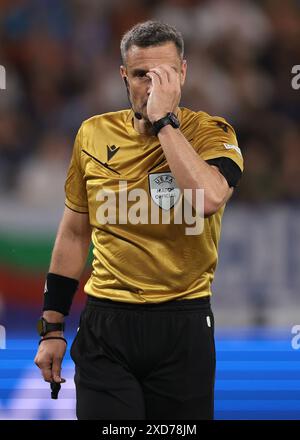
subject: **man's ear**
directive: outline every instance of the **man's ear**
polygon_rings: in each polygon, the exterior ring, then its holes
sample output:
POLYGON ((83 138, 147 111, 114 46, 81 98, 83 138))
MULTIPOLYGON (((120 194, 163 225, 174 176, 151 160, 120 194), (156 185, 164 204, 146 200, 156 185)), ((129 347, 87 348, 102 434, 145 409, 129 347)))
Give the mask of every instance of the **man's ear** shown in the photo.
POLYGON ((124 81, 124 78, 127 79, 127 71, 125 66, 123 65, 121 65, 120 68, 120 74, 124 81))
POLYGON ((180 78, 181 88, 184 85, 186 77, 187 67, 187 61, 185 60, 183 60, 181 66, 180 78))

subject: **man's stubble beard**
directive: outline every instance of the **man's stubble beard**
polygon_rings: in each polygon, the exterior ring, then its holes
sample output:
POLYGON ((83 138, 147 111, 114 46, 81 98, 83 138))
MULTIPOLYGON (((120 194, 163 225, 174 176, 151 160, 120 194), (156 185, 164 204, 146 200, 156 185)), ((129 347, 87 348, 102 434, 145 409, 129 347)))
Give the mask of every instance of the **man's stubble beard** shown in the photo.
POLYGON ((137 112, 141 115, 142 115, 142 120, 144 123, 144 125, 147 130, 147 131, 151 129, 152 131, 152 124, 149 119, 147 113, 147 103, 145 103, 145 105, 141 107, 141 110, 137 112))
POLYGON ((144 126, 144 127, 146 134, 151 135, 153 134, 153 128, 152 124, 148 118, 149 117, 145 118, 143 116, 144 126))

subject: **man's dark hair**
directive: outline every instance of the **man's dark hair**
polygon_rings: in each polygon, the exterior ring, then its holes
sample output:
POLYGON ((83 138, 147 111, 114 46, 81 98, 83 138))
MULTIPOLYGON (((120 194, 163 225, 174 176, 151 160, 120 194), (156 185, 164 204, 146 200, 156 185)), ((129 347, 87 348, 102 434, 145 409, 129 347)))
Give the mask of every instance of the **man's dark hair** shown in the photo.
POLYGON ((171 26, 163 22, 149 20, 148 21, 137 24, 124 34, 120 45, 122 61, 125 65, 126 54, 130 47, 134 45, 143 48, 151 46, 158 46, 168 42, 174 42, 181 60, 183 58, 184 50, 184 42, 181 33, 171 26))

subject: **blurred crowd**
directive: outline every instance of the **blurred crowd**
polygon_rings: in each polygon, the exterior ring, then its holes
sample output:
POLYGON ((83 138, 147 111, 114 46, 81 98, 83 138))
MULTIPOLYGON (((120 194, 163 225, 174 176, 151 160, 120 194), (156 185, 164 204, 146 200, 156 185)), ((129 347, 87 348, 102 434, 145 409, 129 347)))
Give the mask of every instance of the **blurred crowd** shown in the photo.
POLYGON ((291 85, 293 65, 300 64, 300 0, 129 0, 125 2, 121 0, 0 0, 0 64, 6 67, 6 90, 0 90, 0 193, 5 196, 12 195, 29 204, 56 203, 57 195, 62 189, 75 135, 82 121, 93 115, 128 107, 127 96, 119 76, 120 55, 119 50, 120 39, 125 31, 137 22, 154 18, 176 26, 183 34, 185 42, 185 53, 188 63, 188 74, 181 105, 224 117, 235 127, 245 160, 245 173, 239 189, 234 196, 234 201, 257 203, 277 201, 299 202, 300 198, 300 90, 294 90, 291 85))

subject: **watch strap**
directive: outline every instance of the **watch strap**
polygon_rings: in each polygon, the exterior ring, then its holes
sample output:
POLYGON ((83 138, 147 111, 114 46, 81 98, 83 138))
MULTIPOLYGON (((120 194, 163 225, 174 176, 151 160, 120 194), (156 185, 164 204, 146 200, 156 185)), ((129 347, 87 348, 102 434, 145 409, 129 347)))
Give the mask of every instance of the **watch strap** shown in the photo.
POLYGON ((65 323, 49 323, 47 322, 46 328, 46 332, 59 331, 64 331, 65 325, 65 323))
POLYGON ((44 336, 50 332, 57 331, 64 331, 65 327, 65 323, 64 322, 56 323, 50 323, 43 317, 42 317, 38 320, 37 327, 38 333, 40 336, 44 336))
POLYGON ((165 126, 170 124, 171 125, 175 128, 179 128, 179 122, 177 119, 176 115, 172 113, 168 113, 166 116, 158 120, 153 123, 153 129, 156 136, 157 136, 160 130, 165 126), (178 122, 174 123, 176 122, 172 120, 171 116, 172 114, 173 118, 178 122))

